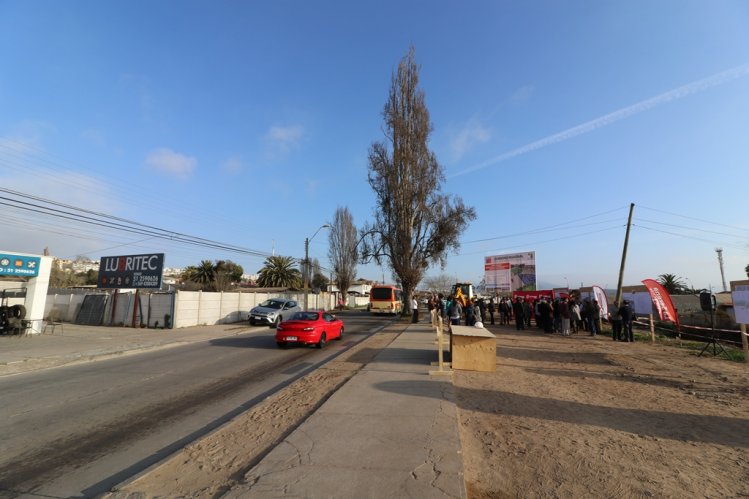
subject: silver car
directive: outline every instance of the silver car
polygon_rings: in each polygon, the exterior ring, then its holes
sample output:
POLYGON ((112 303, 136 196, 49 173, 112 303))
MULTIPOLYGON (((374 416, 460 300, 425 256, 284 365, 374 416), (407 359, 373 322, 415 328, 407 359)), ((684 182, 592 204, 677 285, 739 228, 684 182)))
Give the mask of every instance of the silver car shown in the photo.
POLYGON ((263 302, 259 305, 251 309, 249 313, 249 323, 253 326, 257 324, 266 324, 271 327, 275 327, 281 322, 287 320, 296 312, 301 311, 301 308, 297 302, 289 299, 279 298, 273 298, 263 302))

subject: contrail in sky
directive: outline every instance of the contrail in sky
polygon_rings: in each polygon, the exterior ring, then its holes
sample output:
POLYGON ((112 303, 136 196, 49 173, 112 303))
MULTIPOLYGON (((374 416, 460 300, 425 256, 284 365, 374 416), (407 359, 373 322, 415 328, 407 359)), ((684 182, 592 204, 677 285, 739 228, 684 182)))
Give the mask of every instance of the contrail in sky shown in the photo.
POLYGON ((677 100, 722 84, 744 76, 749 75, 749 64, 745 64, 687 84, 653 97, 560 132, 530 143, 448 176, 448 178, 452 178, 482 169, 521 155, 588 133, 613 123, 651 109, 662 104, 677 100))

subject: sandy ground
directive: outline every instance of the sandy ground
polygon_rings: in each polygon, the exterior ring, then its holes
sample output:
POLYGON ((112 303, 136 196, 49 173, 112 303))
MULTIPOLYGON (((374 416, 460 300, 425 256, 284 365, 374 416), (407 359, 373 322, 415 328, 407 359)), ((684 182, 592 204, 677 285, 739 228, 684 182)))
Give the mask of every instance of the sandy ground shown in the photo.
POLYGON ((518 333, 512 328, 489 329, 497 335, 497 372, 489 373, 458 371, 454 373, 468 498, 542 497, 749 497, 749 365, 705 356, 699 357, 674 347, 654 346, 648 342, 620 343, 605 337, 545 335, 533 329, 518 333))
MULTIPOLYGON (((454 371, 454 375, 468 499, 516 497, 749 497, 749 366, 705 356, 699 358, 684 350, 641 342, 630 344, 616 342, 604 337, 544 335, 534 328, 525 332, 489 326, 497 336, 497 372, 454 371)), ((191 445, 110 496, 119 499, 166 497, 219 497, 246 474, 260 459, 398 335, 407 325, 400 324, 372 336, 324 367, 299 380, 205 438, 191 445)))

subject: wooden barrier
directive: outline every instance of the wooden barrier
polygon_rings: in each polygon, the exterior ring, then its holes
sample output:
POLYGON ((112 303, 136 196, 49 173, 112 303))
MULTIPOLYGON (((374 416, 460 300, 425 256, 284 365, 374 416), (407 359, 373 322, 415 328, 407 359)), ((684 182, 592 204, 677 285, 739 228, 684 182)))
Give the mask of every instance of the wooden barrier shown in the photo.
POLYGON ((451 353, 452 354, 451 363, 453 369, 489 372, 496 371, 496 339, 495 335, 483 328, 479 328, 467 326, 461 326, 451 325, 452 338, 451 353))

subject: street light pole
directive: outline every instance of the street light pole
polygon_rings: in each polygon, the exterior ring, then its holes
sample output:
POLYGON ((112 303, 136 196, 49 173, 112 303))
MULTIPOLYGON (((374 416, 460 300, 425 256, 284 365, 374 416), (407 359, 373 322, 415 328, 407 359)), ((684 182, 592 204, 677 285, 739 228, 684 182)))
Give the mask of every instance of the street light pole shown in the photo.
POLYGON ((310 241, 314 238, 321 229, 330 227, 330 224, 324 224, 316 230, 312 237, 305 238, 305 248, 304 271, 304 308, 303 310, 307 311, 308 307, 309 274, 310 273, 309 256, 309 245, 310 241))

